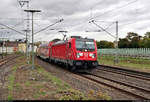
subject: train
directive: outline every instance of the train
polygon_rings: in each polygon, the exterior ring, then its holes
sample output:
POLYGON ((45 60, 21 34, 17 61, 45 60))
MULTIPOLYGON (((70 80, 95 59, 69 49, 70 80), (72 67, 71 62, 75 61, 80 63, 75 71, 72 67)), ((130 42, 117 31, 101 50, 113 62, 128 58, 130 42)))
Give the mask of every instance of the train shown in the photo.
POLYGON ((96 68, 98 64, 97 57, 97 47, 96 42, 94 39, 84 38, 80 37, 82 36, 71 36, 71 37, 65 40, 61 40, 57 39, 44 44, 39 45, 39 46, 36 51, 37 52, 37 56, 45 60, 46 60, 51 63, 64 65, 67 69, 72 71, 79 70, 88 70, 96 68))

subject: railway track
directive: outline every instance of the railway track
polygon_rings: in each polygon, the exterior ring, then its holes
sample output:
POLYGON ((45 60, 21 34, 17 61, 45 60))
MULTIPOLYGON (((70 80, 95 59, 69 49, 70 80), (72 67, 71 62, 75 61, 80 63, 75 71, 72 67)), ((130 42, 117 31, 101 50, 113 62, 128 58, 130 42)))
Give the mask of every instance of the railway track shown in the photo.
POLYGON ((117 90, 127 94, 130 95, 131 95, 140 99, 146 99, 146 100, 150 99, 150 91, 148 90, 143 89, 145 88, 138 87, 131 85, 121 82, 106 78, 102 76, 96 75, 92 73, 88 73, 88 75, 84 74, 77 74, 80 76, 87 79, 97 83, 100 84, 104 85, 117 90))
POLYGON ((6 57, 6 58, 0 60, 0 68, 7 63, 11 61, 11 59, 13 59, 19 57, 15 55, 15 56, 6 57))
POLYGON ((139 80, 144 80, 150 83, 150 77, 149 73, 133 71, 133 70, 124 69, 113 67, 102 65, 98 65, 101 67, 91 72, 85 72, 89 75, 83 74, 78 74, 78 75, 95 82, 118 90, 130 95, 134 96, 141 99, 150 99, 150 89, 136 85, 137 84, 130 84, 122 80, 123 81, 119 80, 113 78, 115 77, 109 77, 103 73, 103 75, 99 72, 101 71, 106 72, 110 75, 112 74, 110 73, 117 74, 130 77, 132 78, 136 78, 137 80, 141 79, 139 80))
POLYGON ((127 76, 136 78, 144 80, 150 81, 150 73, 143 72, 137 71, 126 69, 115 67, 103 65, 99 65, 99 66, 98 70, 102 70, 108 72, 114 73, 127 76))

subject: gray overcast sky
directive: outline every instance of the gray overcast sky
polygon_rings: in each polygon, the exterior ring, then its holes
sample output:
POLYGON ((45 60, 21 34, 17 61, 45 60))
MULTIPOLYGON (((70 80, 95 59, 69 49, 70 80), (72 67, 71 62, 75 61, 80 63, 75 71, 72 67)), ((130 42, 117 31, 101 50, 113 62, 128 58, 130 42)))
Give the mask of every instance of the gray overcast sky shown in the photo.
MULTIPOLYGON (((44 40, 48 41, 58 37, 59 38, 63 38, 62 34, 58 33, 58 30, 53 31, 51 30, 52 28, 62 30, 66 30, 68 31, 67 36, 74 35, 80 35, 84 37, 95 38, 93 39, 99 40, 103 40, 114 41, 114 38, 113 38, 106 33, 104 32, 93 32, 87 33, 85 32, 86 30, 91 31, 99 30, 99 28, 98 28, 93 24, 88 23, 89 21, 92 17, 97 21, 119 21, 119 37, 125 37, 127 34, 127 32, 136 32, 141 35, 143 36, 145 32, 149 31, 150 29, 148 25, 150 25, 150 14, 149 10, 150 6, 150 0, 29 0, 30 2, 30 8, 33 9, 38 9, 43 11, 40 13, 36 13, 34 17, 35 21, 34 26, 35 28, 35 32, 40 30, 42 28, 54 23, 62 18, 64 19, 64 21, 55 25, 44 31, 36 35, 35 36, 36 41, 42 40, 43 42, 44 40), (123 6, 125 5, 129 3, 129 2, 133 2, 128 5, 129 6, 123 6)), ((23 8, 21 8, 18 2, 18 0, 1 0, 0 7, 0 22, 13 28, 20 31, 24 29, 25 29, 26 21, 22 20, 26 18, 26 13, 22 10, 27 8, 25 4, 23 8)), ((19 38, 24 37, 20 35, 13 31, 6 29, 0 29, 0 37, 19 38)), ((110 25, 111 25, 107 30, 110 32, 115 35, 115 29, 116 26, 110 22, 95 22, 98 24, 105 28, 106 28, 110 25)), ((0 26, 0 28, 5 28, 1 26, 0 26)))

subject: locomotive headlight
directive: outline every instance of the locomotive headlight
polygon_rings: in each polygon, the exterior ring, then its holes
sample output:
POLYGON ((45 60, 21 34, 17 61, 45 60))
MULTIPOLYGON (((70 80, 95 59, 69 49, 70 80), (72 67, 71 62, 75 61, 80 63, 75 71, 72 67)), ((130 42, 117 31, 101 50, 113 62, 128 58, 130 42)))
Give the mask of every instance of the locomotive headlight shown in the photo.
POLYGON ((91 53, 88 55, 93 58, 95 58, 95 54, 91 53))
POLYGON ((83 56, 83 53, 79 53, 80 56, 83 56))
POLYGON ((78 53, 76 54, 77 58, 80 58, 80 56, 83 56, 83 53, 78 53))

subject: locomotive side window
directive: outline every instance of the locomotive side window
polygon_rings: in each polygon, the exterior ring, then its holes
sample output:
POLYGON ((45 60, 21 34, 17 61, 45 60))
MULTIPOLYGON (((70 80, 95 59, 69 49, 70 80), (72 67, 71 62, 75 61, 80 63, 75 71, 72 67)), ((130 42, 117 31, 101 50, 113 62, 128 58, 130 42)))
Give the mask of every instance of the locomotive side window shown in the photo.
POLYGON ((69 48, 71 48, 71 43, 69 41, 69 48))

